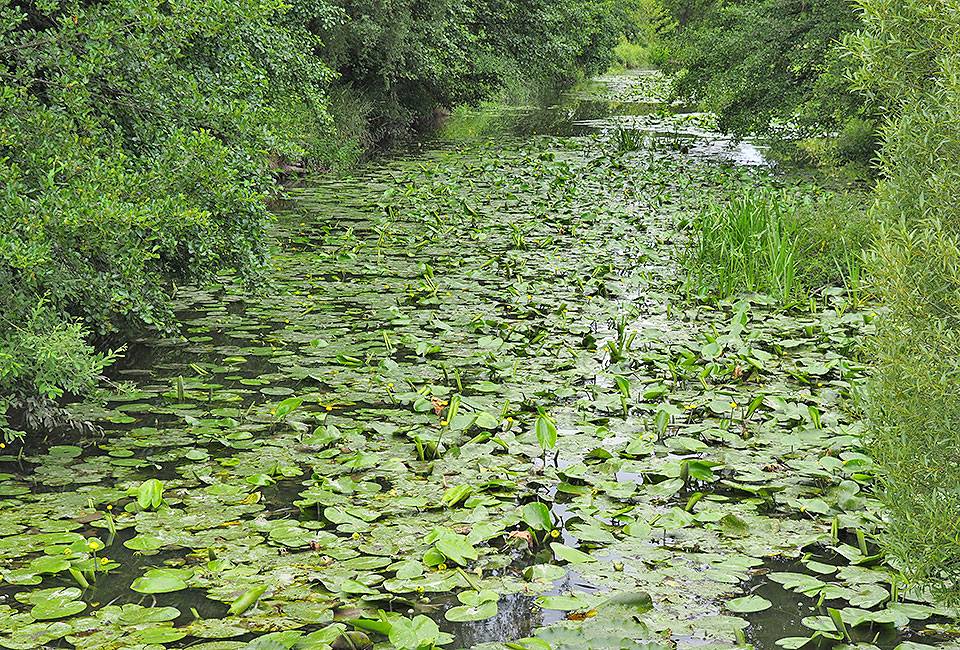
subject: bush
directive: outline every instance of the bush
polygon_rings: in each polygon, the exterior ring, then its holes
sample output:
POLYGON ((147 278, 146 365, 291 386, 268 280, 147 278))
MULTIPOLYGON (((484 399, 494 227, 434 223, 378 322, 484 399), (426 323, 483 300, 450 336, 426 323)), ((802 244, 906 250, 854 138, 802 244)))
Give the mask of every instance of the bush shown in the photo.
POLYGON ((115 354, 98 354, 86 340, 86 333, 79 322, 64 323, 42 298, 26 315, 26 321, 14 322, 4 318, 0 334, 0 433, 6 444, 23 434, 11 428, 7 415, 12 407, 23 407, 24 398, 30 395, 32 404, 50 405, 66 392, 80 392, 94 385, 102 370, 113 361, 115 354))
POLYGON ((881 173, 875 213, 884 225, 871 261, 877 289, 886 306, 871 348, 876 358, 876 372, 868 394, 874 453, 881 472, 889 520, 882 539, 888 553, 909 579, 926 584, 953 601, 960 601, 960 527, 956 514, 960 507, 960 348, 960 171, 955 161, 960 160, 960 36, 960 1, 923 0, 910 3, 891 3, 880 0, 858 0, 866 28, 845 41, 859 64, 855 80, 864 92, 887 96, 890 114, 882 130, 881 173))
POLYGON ((228 267, 245 273, 256 269, 261 256, 260 235, 269 216, 263 200, 274 183, 267 171, 268 155, 297 159, 309 156, 319 137, 330 129, 322 88, 332 73, 310 53, 319 44, 291 10, 272 3, 210 2, 146 5, 118 0, 90 3, 55 0, 29 4, 0 0, 0 271, 0 344, 6 357, 0 388, 5 395, 58 394, 87 386, 104 362, 84 340, 87 331, 106 336, 149 328, 171 329, 174 324, 167 297, 169 283, 195 279, 228 267))

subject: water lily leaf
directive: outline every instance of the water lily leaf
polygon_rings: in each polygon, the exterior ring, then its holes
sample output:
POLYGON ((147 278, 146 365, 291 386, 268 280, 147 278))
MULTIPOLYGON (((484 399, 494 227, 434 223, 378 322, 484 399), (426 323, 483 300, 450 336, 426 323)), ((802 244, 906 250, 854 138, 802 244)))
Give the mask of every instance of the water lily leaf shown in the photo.
POLYGON ((413 578, 417 577, 423 574, 424 570, 423 564, 414 560, 405 560, 390 566, 390 568, 395 571, 395 577, 401 580, 413 578))
POLYGON ((62 621, 53 621, 49 622, 34 623, 16 628, 0 641, 0 645, 11 650, 28 650, 44 647, 52 641, 59 639, 70 633, 73 629, 70 624, 62 621))
POLYGON ((399 650, 415 650, 432 647, 441 639, 441 633, 436 623, 431 619, 423 615, 418 615, 411 620, 404 618, 399 618, 393 621, 389 633, 389 641, 399 650))
POLYGON ((886 588, 874 584, 870 584, 861 587, 852 595, 848 599, 851 606, 858 607, 869 608, 886 601, 890 595, 886 588))
POLYGON ((765 610, 772 606, 771 601, 756 595, 748 595, 748 596, 737 598, 727 601, 726 605, 729 610, 736 613, 751 613, 765 610))
POLYGON ((392 623, 388 620, 376 619, 365 619, 346 619, 345 622, 357 628, 386 636, 388 635, 392 627, 392 623))
POLYGON ((800 621, 804 626, 816 631, 832 633, 837 631, 836 626, 833 621, 829 616, 809 616, 804 618, 800 621))
POLYGON ((651 610, 653 606, 652 598, 649 593, 642 591, 634 591, 616 594, 608 598, 597 607, 602 611, 612 607, 629 610, 634 613, 642 613, 651 610))
POLYGON ((246 646, 246 650, 288 650, 293 647, 299 640, 303 633, 299 631, 280 631, 263 635, 252 641, 246 646))
POLYGON ((131 589, 140 593, 146 593, 150 594, 161 593, 167 593, 181 590, 187 587, 185 577, 192 575, 191 571, 176 570, 168 569, 153 569, 148 571, 141 577, 136 579, 131 586, 131 589))
POLYGON ((570 547, 553 541, 550 545, 551 549, 557 557, 572 563, 582 563, 595 562, 597 558, 570 547))
POLYGON ((436 549, 448 559, 462 566, 466 565, 467 560, 476 560, 478 556, 477 550, 462 536, 454 534, 445 535, 436 541, 436 549))
POLYGON ((476 524, 468 534, 466 538, 469 543, 475 545, 481 542, 501 535, 505 527, 503 522, 498 521, 496 522, 481 522, 476 524))
POLYGON ((350 579, 346 579, 341 582, 339 586, 340 591, 350 594, 365 595, 371 595, 379 593, 377 591, 358 581, 350 579))
POLYGON ((259 585, 249 589, 232 602, 227 612, 234 617, 244 613, 256 603, 267 589, 267 585, 259 585))
POLYGON ((499 426, 500 422, 497 418, 484 411, 480 411, 476 416, 474 423, 477 426, 484 429, 491 430, 499 426))
POLYGON ((446 558, 443 553, 439 551, 436 547, 431 547, 424 553, 423 562, 426 566, 435 567, 445 562, 446 558))
POLYGON ((174 607, 145 607, 135 604, 126 604, 121 607, 120 623, 127 625, 142 625, 148 623, 152 623, 172 621, 179 617, 182 612, 174 607))
POLYGON ((578 524, 570 527, 570 532, 580 540, 589 542, 606 543, 611 543, 615 541, 614 536, 608 531, 597 525, 592 524, 578 524))
POLYGON ((535 530, 546 531, 551 530, 553 525, 550 512, 546 505, 540 502, 532 502, 524 505, 522 511, 522 519, 529 527, 535 530))
POLYGON ((837 571, 838 567, 834 565, 827 564, 811 560, 804 563, 807 568, 812 571, 819 574, 828 575, 837 571))
MULTIPOLYGON (((301 637, 300 644, 305 648, 311 648, 311 644, 333 644, 343 635, 346 630, 346 626, 340 623, 336 623, 328 625, 324 628, 301 637)), ((354 640, 356 648, 365 647, 366 644, 359 643, 354 640)), ((321 648, 317 648, 313 650, 324 650, 321 648)))
POLYGON ((339 566, 346 569, 364 571, 368 571, 381 568, 391 564, 391 558, 382 556, 361 556, 340 562, 339 566))
POLYGON ((684 488, 684 481, 678 477, 673 479, 667 479, 655 484, 648 484, 644 486, 646 490, 651 496, 667 498, 675 494, 684 488))
POLYGON ((650 525, 646 522, 641 520, 635 520, 625 525, 623 528, 624 533, 633 537, 646 538, 650 536, 652 529, 650 525))
POLYGON ((32 599, 34 606, 30 611, 30 615, 37 620, 62 619, 84 611, 88 605, 84 602, 76 599, 76 589, 58 589, 51 593, 46 594, 41 598, 32 599))
POLYGON ((17 601, 33 605, 50 600, 71 600, 78 599, 82 594, 81 590, 75 587, 57 587, 53 588, 31 591, 23 591, 15 593, 14 597, 17 601))
POLYGON ((246 477, 244 480, 247 484, 260 487, 270 486, 276 483, 276 479, 269 475, 264 473, 257 473, 246 477))
POLYGON ((155 478, 151 478, 143 482, 136 491, 137 502, 141 509, 145 510, 158 508, 163 502, 163 492, 164 486, 162 482, 155 478))
POLYGON ((450 621, 458 622, 482 620, 496 616, 498 595, 490 590, 483 590, 479 592, 468 591, 458 594, 458 598, 463 605, 454 607, 445 612, 445 618, 450 621))
POLYGON ((163 644, 177 641, 187 636, 186 632, 182 630, 169 627, 154 627, 137 632, 135 636, 136 640, 145 644, 163 644))
POLYGON ((562 578, 567 574, 567 570, 563 567, 551 564, 539 564, 530 566, 524 569, 523 575, 526 580, 533 582, 550 582, 562 578))
POLYGON ((720 518, 719 522, 722 527, 723 534, 728 537, 747 537, 750 533, 750 527, 748 523, 733 513, 728 513, 720 518))
POLYGON ((445 617, 448 621, 457 622, 477 621, 491 618, 497 615, 498 611, 497 603, 494 601, 488 601, 472 606, 456 606, 451 608, 445 612, 445 617))
POLYGON ((537 598, 537 604, 544 609, 549 609, 565 611, 577 610, 588 606, 585 600, 575 596, 548 596, 542 595, 537 598))
POLYGON ((124 546, 133 550, 140 551, 160 549, 163 545, 163 543, 160 539, 143 535, 139 535, 123 542, 124 546))
POLYGON ((803 574, 788 572, 772 572, 768 575, 770 579, 783 585, 785 589, 792 590, 809 595, 813 595, 818 593, 826 586, 825 583, 813 577, 803 574))
POLYGON ((454 486, 447 489, 441 498, 441 503, 442 503, 450 507, 454 507, 463 501, 468 497, 473 494, 475 490, 472 486, 463 484, 465 485, 454 486))
POLYGON ((65 570, 70 566, 70 562, 61 556, 43 556, 34 559, 29 564, 29 570, 36 573, 58 573, 65 570))
POLYGON ((333 611, 328 604, 307 601, 293 601, 284 603, 283 608, 284 615, 304 623, 315 624, 321 623, 333 620, 333 611))
POLYGON ((887 609, 910 619, 917 620, 923 620, 933 615, 938 612, 934 608, 924 605, 913 603, 898 602, 887 605, 887 609))
POLYGON ((697 521, 695 516, 681 508, 674 506, 655 522, 655 526, 670 530, 683 528, 693 524, 697 521))

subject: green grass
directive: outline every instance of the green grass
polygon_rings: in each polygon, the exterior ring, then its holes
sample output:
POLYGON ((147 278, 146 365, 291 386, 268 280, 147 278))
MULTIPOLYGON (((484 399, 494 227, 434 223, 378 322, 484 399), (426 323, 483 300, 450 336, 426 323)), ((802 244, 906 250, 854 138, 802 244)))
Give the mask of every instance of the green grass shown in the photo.
POLYGON ((797 221, 789 210, 791 201, 781 193, 746 191, 723 205, 714 205, 703 211, 693 223, 693 235, 684 262, 687 272, 687 291, 726 298, 742 291, 771 294, 784 303, 790 303, 795 293, 797 260, 800 253, 800 240, 797 221))
POLYGON ((845 286, 854 302, 859 302, 869 296, 864 290, 863 251, 869 247, 875 229, 866 213, 867 197, 856 193, 830 193, 817 200, 802 200, 787 191, 762 188, 745 190, 725 203, 712 205, 687 224, 690 240, 682 260, 686 275, 686 288, 689 296, 727 298, 746 291, 771 295, 785 306, 808 302, 811 296, 829 286, 845 286))

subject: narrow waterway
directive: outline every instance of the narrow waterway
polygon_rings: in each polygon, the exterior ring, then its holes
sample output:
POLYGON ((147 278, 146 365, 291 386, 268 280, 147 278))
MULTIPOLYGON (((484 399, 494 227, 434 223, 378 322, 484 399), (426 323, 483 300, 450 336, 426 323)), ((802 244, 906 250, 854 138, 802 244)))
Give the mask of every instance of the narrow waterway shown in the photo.
POLYGON ((121 391, 71 408, 101 430, 37 452, 0 457, 0 629, 3 648, 187 647, 214 650, 299 647, 496 648, 536 635, 512 647, 597 649, 754 646, 766 650, 812 643, 870 643, 883 649, 949 640, 951 611, 930 604, 929 595, 901 589, 868 540, 881 518, 851 399, 864 370, 855 353, 873 317, 836 287, 799 312, 784 312, 762 295, 696 305, 682 295, 678 260, 684 218, 746 187, 779 182, 759 148, 715 134, 710 117, 666 102, 666 79, 654 71, 600 78, 542 107, 501 108, 455 115, 437 131, 345 177, 310 177, 278 206, 266 272, 253 286, 227 275, 208 285, 178 288, 176 299, 184 337, 138 341, 113 371, 121 391))

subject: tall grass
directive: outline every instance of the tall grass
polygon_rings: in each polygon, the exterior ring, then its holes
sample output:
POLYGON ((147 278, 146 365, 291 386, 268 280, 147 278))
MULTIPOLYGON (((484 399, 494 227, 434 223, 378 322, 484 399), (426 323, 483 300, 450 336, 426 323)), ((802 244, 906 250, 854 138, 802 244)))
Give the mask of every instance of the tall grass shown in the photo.
POLYGON ((829 193, 813 200, 807 190, 799 193, 767 188, 752 188, 743 191, 724 203, 713 204, 688 223, 689 244, 681 259, 686 273, 685 288, 690 297, 728 298, 745 291, 771 295, 784 306, 808 303, 811 295, 829 286, 845 286, 849 300, 858 303, 870 296, 863 289, 863 252, 870 247, 875 228, 867 213, 867 196, 854 193, 829 193))
POLYGON ((725 297, 744 291, 770 294, 784 303, 790 303, 795 294, 798 257, 801 253, 797 219, 791 208, 792 201, 784 194, 770 191, 746 191, 725 204, 709 206, 692 224, 692 238, 683 262, 687 270, 687 292, 725 297))
POLYGON ((648 47, 629 41, 622 37, 614 49, 614 56, 615 66, 619 66, 626 70, 637 69, 648 65, 650 60, 650 52, 648 47))

